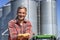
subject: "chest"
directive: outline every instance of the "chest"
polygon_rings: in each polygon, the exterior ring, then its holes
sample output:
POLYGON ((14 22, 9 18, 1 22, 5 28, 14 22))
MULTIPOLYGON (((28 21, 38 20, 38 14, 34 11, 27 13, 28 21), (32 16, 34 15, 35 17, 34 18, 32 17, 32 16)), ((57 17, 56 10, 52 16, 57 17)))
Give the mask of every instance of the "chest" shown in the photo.
POLYGON ((19 25, 15 24, 14 27, 14 32, 19 34, 20 32, 22 34, 26 32, 28 25, 28 24, 19 25))

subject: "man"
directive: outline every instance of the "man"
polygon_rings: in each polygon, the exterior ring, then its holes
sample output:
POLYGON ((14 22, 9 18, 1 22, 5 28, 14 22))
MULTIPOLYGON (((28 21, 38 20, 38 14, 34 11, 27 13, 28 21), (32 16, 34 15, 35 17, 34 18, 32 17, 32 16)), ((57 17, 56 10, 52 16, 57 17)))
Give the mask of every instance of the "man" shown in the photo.
POLYGON ((29 40, 31 38, 32 34, 31 28, 32 28, 30 21, 26 20, 25 18, 27 14, 27 12, 26 14, 27 10, 26 7, 18 7, 17 14, 17 15, 16 19, 11 20, 11 22, 10 20, 8 24, 9 34, 9 40, 29 40))

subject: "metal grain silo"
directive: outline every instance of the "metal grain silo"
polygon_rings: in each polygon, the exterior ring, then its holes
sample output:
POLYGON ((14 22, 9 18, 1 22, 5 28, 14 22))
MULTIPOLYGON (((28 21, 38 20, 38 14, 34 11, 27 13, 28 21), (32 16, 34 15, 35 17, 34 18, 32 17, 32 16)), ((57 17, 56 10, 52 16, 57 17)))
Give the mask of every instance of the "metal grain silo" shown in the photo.
POLYGON ((4 34, 7 34, 8 32, 7 33, 8 29, 7 31, 8 25, 7 26, 8 22, 9 18, 10 20, 11 15, 9 16, 7 18, 7 15, 9 15, 11 10, 11 8, 10 3, 5 5, 1 8, 3 9, 2 12, 2 23, 1 32, 1 36, 2 34, 1 40, 8 40, 8 36, 4 34))
POLYGON ((17 9, 19 6, 25 6, 27 9, 27 14, 26 19, 30 20, 32 24, 33 28, 32 26, 32 30, 35 31, 33 32, 37 34, 37 5, 36 1, 32 0, 11 0, 11 11, 14 16, 14 19, 16 17, 17 9))
POLYGON ((0 8, 0 28, 1 26, 2 22, 1 24, 2 16, 2 8, 0 8))
POLYGON ((2 8, 0 8, 0 40, 1 38, 1 30, 2 18, 2 8))
POLYGON ((42 0, 40 6, 41 4, 40 9, 41 10, 40 13, 41 13, 40 16, 41 19, 40 20, 41 32, 41 34, 48 34, 53 35, 57 35, 57 25, 56 12, 56 0, 42 0))
POLYGON ((1 8, 3 9, 2 12, 3 10, 2 15, 2 28, 6 28, 8 27, 5 27, 6 21, 7 20, 5 20, 7 15, 9 14, 11 10, 10 11, 11 7, 10 9, 10 4, 6 4, 8 5, 5 5, 1 8))
POLYGON ((40 34, 40 29, 41 31, 40 26, 40 1, 42 0, 35 0, 38 2, 37 13, 37 27, 38 31, 37 29, 38 34, 40 34))
POLYGON ((2 16, 2 8, 0 8, 0 19, 2 16))
POLYGON ((32 25, 32 30, 37 36, 38 32, 36 31, 38 31, 37 26, 38 28, 37 23, 37 3, 34 1, 29 0, 29 20, 31 21, 32 25))

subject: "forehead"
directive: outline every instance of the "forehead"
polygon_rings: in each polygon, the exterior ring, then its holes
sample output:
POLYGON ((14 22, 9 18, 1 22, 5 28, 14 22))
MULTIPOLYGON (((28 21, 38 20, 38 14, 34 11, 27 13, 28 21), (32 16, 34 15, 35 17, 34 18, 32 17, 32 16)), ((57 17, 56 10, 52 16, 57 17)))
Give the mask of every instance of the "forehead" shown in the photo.
POLYGON ((21 8, 21 9, 18 10, 20 11, 26 11, 26 9, 25 8, 21 8))

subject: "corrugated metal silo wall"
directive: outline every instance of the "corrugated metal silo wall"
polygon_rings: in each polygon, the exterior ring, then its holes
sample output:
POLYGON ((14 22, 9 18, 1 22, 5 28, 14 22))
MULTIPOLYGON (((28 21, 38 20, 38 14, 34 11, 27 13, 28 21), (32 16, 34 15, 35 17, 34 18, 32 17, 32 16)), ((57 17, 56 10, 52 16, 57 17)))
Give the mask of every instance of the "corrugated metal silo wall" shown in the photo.
POLYGON ((0 19, 2 16, 2 8, 0 8, 0 19))
POLYGON ((2 19, 2 8, 0 8, 0 40, 1 38, 1 27, 2 21, 1 23, 2 19))
POLYGON ((41 0, 38 1, 37 13, 37 31, 39 35, 40 33, 40 2, 41 0))
POLYGON ((27 14, 26 19, 30 20, 32 25, 32 29, 35 34, 37 34, 37 3, 33 0, 15 0, 11 2, 11 11, 13 14, 15 19, 17 11, 17 9, 18 7, 22 5, 26 7, 27 9, 27 14))
POLYGON ((50 0, 52 1, 48 0, 49 1, 46 0, 45 1, 41 1, 41 16, 40 14, 41 18, 40 16, 41 20, 40 18, 41 22, 40 20, 41 24, 40 22, 41 26, 40 24, 41 28, 41 34, 48 34, 52 35, 50 34, 54 35, 58 35, 56 34, 57 32, 57 28, 56 15, 56 1, 50 0))
POLYGON ((8 29, 7 31, 8 25, 8 21, 12 19, 11 15, 13 15, 9 12, 11 11, 11 7, 10 4, 8 4, 3 7, 1 8, 3 9, 2 12, 2 21, 1 32, 1 36, 2 34, 1 40, 8 40, 8 34, 7 36, 8 32, 8 29))
POLYGON ((52 16, 53 14, 52 18, 52 22, 53 26, 52 24, 53 31, 52 29, 54 35, 57 36, 58 35, 58 31, 57 28, 58 30, 57 21, 57 9, 56 0, 55 0, 51 2, 52 6, 52 16))
POLYGON ((35 35, 39 34, 37 32, 37 26, 38 28, 37 23, 37 3, 34 1, 29 1, 29 19, 31 22, 32 26, 32 30, 35 34, 35 35))

